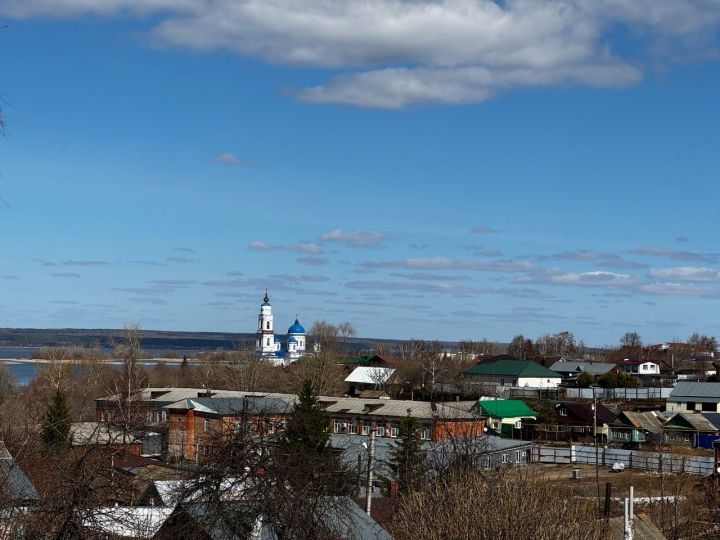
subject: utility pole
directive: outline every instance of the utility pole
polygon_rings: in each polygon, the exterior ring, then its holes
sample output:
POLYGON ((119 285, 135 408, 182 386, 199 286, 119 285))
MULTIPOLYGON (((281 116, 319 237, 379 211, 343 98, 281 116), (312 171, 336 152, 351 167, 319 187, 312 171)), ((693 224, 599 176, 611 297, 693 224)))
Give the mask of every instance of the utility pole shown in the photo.
POLYGON ((376 428, 374 422, 371 426, 368 450, 368 461, 367 482, 366 487, 365 508, 366 514, 371 515, 372 494, 373 484, 373 465, 375 449, 375 444, 376 428))
POLYGON ((634 500, 634 487, 630 485, 629 490, 629 498, 624 498, 624 540, 633 540, 634 533, 633 528, 634 500))
POLYGON ((599 510, 601 510, 600 494, 599 471, 599 458, 598 454, 597 433, 597 399, 595 391, 595 388, 593 388, 593 403, 592 407, 593 411, 593 431, 595 451, 595 470, 597 493, 597 502, 599 510))

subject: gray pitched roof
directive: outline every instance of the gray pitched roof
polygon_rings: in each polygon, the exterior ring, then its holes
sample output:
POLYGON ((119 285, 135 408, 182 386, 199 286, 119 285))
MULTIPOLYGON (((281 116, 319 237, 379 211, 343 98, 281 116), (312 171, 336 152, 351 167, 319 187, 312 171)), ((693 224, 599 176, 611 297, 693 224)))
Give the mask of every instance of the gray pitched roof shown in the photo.
POLYGON ((559 373, 575 373, 586 372, 592 375, 601 376, 615 368, 615 364, 602 362, 592 362, 564 361, 560 360, 552 364, 549 369, 559 373))
POLYGON ((720 383, 706 382, 687 382, 683 381, 676 384, 671 393, 667 401, 674 402, 694 401, 699 403, 706 402, 715 403, 720 402, 720 383))
POLYGON ((718 431, 718 429, 709 418, 698 412, 679 412, 668 420, 668 423, 674 423, 675 418, 677 417, 681 418, 695 430, 704 433, 710 433, 718 431))
POLYGON ((22 470, 15 462, 2 441, 0 441, 0 492, 4 498, 18 502, 39 500, 39 496, 35 487, 22 470))

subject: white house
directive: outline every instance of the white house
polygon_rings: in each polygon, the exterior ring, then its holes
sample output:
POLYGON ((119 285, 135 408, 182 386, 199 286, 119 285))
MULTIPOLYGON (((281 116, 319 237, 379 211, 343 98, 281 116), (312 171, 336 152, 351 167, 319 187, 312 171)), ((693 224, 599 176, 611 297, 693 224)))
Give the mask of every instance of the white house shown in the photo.
POLYGON ((659 364, 649 361, 624 359, 623 361, 616 364, 618 369, 634 375, 658 375, 661 373, 659 364))

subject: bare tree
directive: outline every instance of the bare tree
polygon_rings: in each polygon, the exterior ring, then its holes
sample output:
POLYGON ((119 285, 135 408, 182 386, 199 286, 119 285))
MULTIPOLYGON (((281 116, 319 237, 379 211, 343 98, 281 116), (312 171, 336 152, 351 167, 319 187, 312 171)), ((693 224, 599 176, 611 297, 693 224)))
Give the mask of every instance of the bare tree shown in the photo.
POLYGON ((603 522, 598 522, 594 506, 585 501, 565 495, 533 468, 521 468, 487 472, 471 469, 460 470, 431 482, 424 488, 402 498, 392 526, 393 537, 401 539, 439 540, 449 538, 471 538, 479 540, 524 540, 528 538, 539 540, 573 540, 579 538, 594 540, 603 538, 603 522), (477 519, 476 508, 493 508, 492 512, 485 513, 482 520, 477 519))
POLYGON ((141 404, 141 398, 139 394, 146 385, 147 379, 138 363, 141 352, 142 331, 138 324, 125 326, 122 339, 113 343, 115 353, 121 361, 120 369, 113 379, 111 390, 115 398, 114 406, 113 423, 121 428, 125 438, 129 439, 134 431, 142 430, 146 424, 146 416, 141 404))

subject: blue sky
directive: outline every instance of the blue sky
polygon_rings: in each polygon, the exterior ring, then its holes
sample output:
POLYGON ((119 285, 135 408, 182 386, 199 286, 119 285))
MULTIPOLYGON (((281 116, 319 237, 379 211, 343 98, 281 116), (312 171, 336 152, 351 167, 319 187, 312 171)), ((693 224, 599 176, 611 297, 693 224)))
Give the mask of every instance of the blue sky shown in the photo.
POLYGON ((361 337, 508 340, 519 332, 531 337, 568 329, 592 345, 613 344, 626 330, 637 330, 647 342, 686 338, 694 331, 719 334, 720 250, 717 239, 720 156, 718 32, 720 4, 714 1, 614 0, 492 3, 486 0, 325 2, 258 1, 0 0, 0 44, 6 137, 0 140, 0 223, 4 248, 0 254, 0 327, 118 327, 133 321, 152 329, 253 331, 261 296, 268 287, 280 329, 298 316, 307 325, 318 319, 352 321, 361 337))

